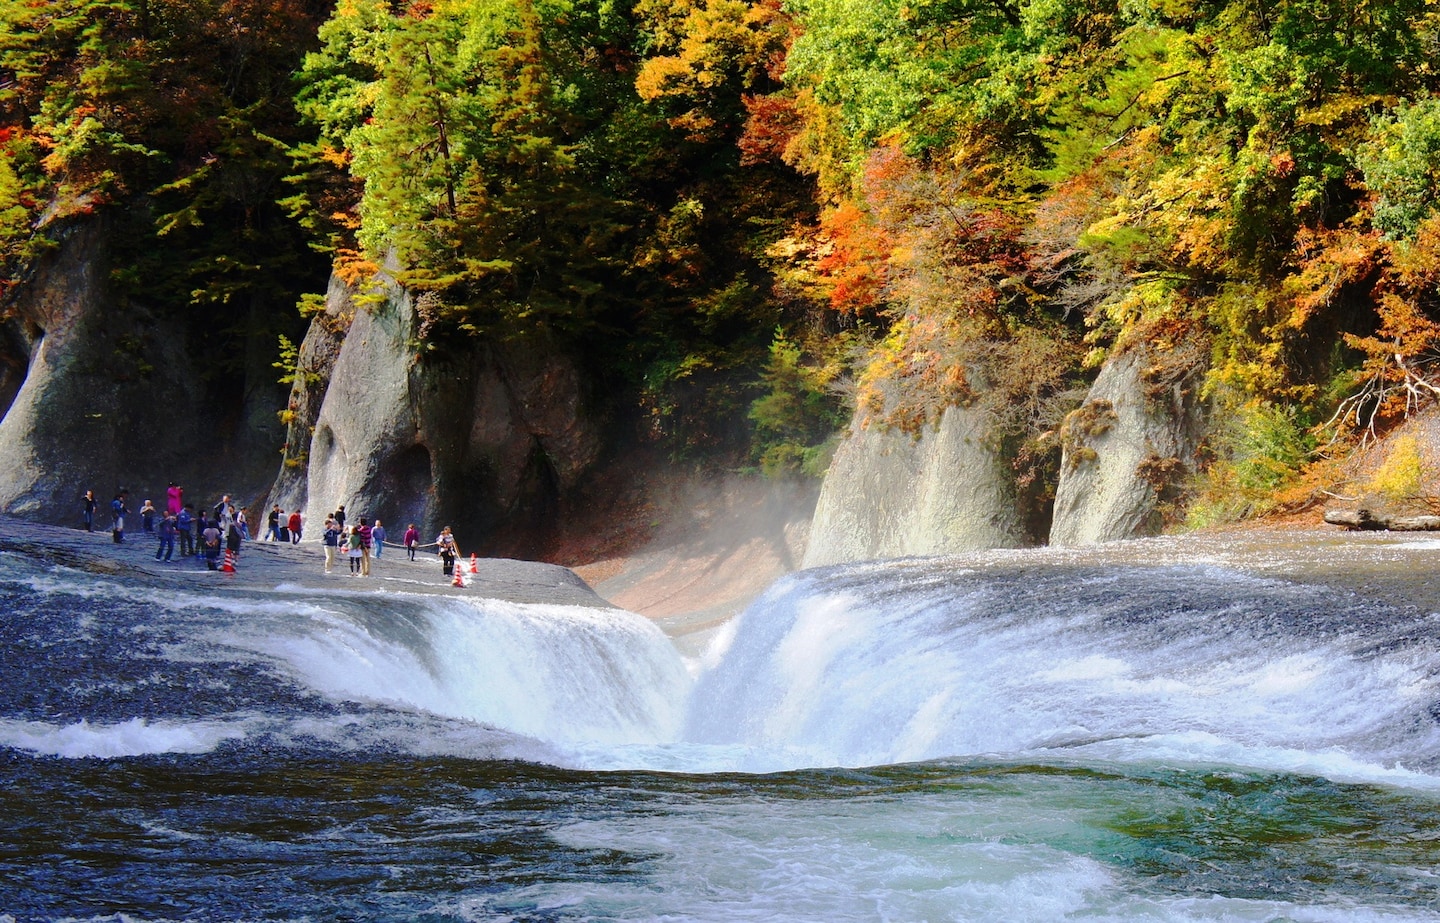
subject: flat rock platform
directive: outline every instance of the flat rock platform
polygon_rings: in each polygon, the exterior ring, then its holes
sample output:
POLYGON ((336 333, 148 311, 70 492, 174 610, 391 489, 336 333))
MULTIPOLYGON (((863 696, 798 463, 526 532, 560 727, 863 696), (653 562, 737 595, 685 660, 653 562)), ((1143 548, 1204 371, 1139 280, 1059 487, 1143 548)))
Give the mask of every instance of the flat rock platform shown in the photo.
POLYGON ((298 544, 245 541, 234 574, 208 570, 202 558, 176 556, 169 562, 155 560, 159 537, 139 530, 127 530, 124 543, 115 544, 109 530, 92 532, 0 517, 0 553, 23 555, 60 566, 157 585, 254 590, 282 588, 369 590, 427 594, 480 596, 515 602, 614 608, 573 571, 557 565, 509 559, 476 559, 477 574, 469 574, 471 558, 460 560, 469 586, 456 588, 443 573, 439 557, 425 550, 411 563, 402 547, 386 547, 380 560, 372 560, 370 577, 350 577, 348 560, 338 556, 332 574, 324 574, 324 552, 318 540, 303 540, 298 544))

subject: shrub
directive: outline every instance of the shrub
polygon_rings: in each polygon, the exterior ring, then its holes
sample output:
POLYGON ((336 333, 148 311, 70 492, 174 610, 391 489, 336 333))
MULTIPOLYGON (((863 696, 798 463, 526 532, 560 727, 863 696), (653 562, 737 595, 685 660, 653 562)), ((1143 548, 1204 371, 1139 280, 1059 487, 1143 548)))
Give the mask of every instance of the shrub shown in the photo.
POLYGON ((1401 436, 1394 439, 1383 462, 1371 477, 1367 485, 1368 491, 1396 503, 1419 497, 1422 491, 1423 467, 1418 441, 1412 436, 1401 436))
POLYGON ((1276 494, 1298 475, 1313 452, 1314 440, 1296 408, 1271 405, 1246 405, 1229 416, 1209 446, 1215 458, 1199 478, 1195 498, 1187 509, 1186 526, 1196 528, 1262 515, 1276 507, 1276 494))

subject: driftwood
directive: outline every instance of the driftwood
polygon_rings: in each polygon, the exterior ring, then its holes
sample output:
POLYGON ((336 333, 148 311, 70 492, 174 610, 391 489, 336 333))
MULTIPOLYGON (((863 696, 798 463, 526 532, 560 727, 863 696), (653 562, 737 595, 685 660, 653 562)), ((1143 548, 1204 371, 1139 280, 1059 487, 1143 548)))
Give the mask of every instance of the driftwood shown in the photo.
POLYGON ((1324 521, 1329 524, 1341 526, 1353 530, 1424 531, 1440 531, 1440 516, 1432 515, 1398 516, 1382 516, 1364 508, 1355 510, 1327 510, 1324 515, 1324 521))

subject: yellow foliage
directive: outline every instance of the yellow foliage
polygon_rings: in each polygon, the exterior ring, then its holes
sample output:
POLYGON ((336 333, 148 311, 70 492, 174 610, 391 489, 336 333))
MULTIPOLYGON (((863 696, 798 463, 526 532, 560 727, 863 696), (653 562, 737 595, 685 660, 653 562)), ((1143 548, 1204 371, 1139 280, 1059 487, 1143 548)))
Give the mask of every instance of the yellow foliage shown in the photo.
POLYGON ((1394 439, 1384 461, 1371 477, 1367 485, 1369 491, 1383 496, 1393 502, 1416 498, 1421 495, 1424 470, 1418 442, 1414 436, 1402 436, 1394 439))

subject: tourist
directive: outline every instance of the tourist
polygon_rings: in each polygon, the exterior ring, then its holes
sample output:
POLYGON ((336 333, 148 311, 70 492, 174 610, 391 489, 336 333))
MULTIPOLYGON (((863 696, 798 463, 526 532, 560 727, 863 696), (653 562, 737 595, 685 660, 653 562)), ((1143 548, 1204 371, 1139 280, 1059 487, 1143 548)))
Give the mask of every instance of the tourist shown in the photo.
POLYGON ((332 515, 339 527, 343 530, 345 529, 346 519, 345 507, 342 503, 332 515))
POLYGON ((238 560, 240 550, 243 538, 238 523, 232 523, 226 533, 226 548, 232 556, 232 561, 238 560))
POLYGON ((150 499, 145 499, 140 512, 142 519, 142 531, 152 533, 155 531, 155 515, 157 511, 150 499))
POLYGON ((409 560, 413 562, 415 558, 416 549, 418 546, 419 533, 414 523, 409 523, 403 539, 408 554, 409 560))
POLYGON ((332 571, 342 532, 331 517, 325 521, 325 527, 322 537, 325 558, 324 573, 328 574, 332 571))
POLYGON ((195 547, 195 557, 201 557, 204 552, 204 535, 205 531, 210 525, 205 511, 199 510, 196 520, 196 533, 197 539, 195 547))
POLYGON ((297 509, 290 513, 287 523, 289 537, 291 544, 298 545, 301 539, 301 535, 302 517, 300 511, 297 509))
POLYGON ((86 532, 94 532, 94 519, 98 506, 98 502, 95 497, 93 490, 86 490, 83 500, 83 516, 86 532))
POLYGON ((280 520, 282 513, 281 508, 276 503, 272 508, 267 517, 267 530, 264 539, 266 541, 279 541, 280 520))
POLYGON ((201 535, 201 543, 203 547, 207 568, 213 571, 218 569, 218 563, 220 555, 222 534, 217 521, 206 521, 202 511, 201 518, 205 525, 201 535))
POLYGON ((378 561, 381 557, 386 533, 380 520, 377 519, 371 530, 371 534, 373 547, 373 557, 378 561))
POLYGON ((362 575, 369 576, 373 541, 373 530, 368 524, 368 519, 362 517, 356 529, 361 538, 362 556, 362 575))
POLYGON ((235 511, 230 494, 225 494, 212 510, 213 514, 212 518, 223 532, 227 532, 229 527, 234 520, 235 511))
POLYGON ((168 511, 161 514, 158 531, 159 543, 155 557, 157 561, 162 559, 167 562, 171 561, 174 551, 177 528, 174 520, 168 511))
POLYGON ((248 518, 247 514, 248 508, 241 506, 236 515, 236 525, 240 533, 242 539, 247 541, 251 539, 248 529, 248 518))
POLYGON ((116 494, 111 504, 112 514, 112 540, 116 543, 124 543, 125 517, 129 512, 126 504, 128 492, 123 489, 116 494))
POLYGON ((183 489, 172 481, 168 483, 167 492, 167 512, 173 517, 177 517, 183 508, 183 489))
POLYGON ((180 553, 182 557, 193 556, 195 552, 194 528, 194 518, 191 504, 184 504, 179 513, 175 518, 176 529, 180 544, 180 553))
POLYGON ((449 526, 445 526, 436 540, 437 549, 442 561, 444 575, 453 577, 455 561, 458 551, 456 543, 449 526))
POLYGON ((350 566, 350 576, 361 576, 361 560, 363 554, 360 535, 357 528, 351 528, 347 533, 346 543, 350 566))

